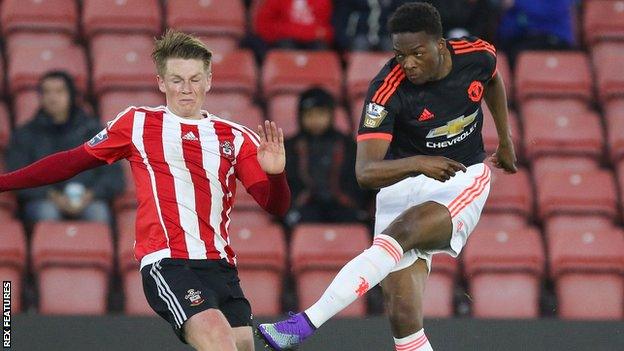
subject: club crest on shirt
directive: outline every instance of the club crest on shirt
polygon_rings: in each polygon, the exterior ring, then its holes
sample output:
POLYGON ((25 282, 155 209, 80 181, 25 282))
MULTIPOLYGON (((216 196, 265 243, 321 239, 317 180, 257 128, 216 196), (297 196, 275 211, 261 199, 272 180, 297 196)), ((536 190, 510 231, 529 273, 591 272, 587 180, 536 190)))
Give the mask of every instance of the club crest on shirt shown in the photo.
POLYGON ((88 141, 88 146, 93 147, 97 146, 99 144, 108 139, 107 129, 103 129, 103 130, 98 133, 98 134, 88 141))
POLYGON ((234 147, 230 141, 225 141, 220 144, 220 146, 222 155, 226 158, 230 160, 233 160, 235 155, 234 154, 234 147))
POLYGON ((191 306, 197 306, 203 303, 205 301, 204 300, 201 296, 201 291, 193 289, 189 289, 186 296, 185 297, 186 300, 189 300, 191 306))
POLYGON ((388 113, 384 106, 370 102, 366 107, 364 126, 370 128, 378 128, 388 113))
POLYGON ((474 102, 478 102, 480 101, 483 94, 484 90, 483 84, 481 82, 474 80, 470 85, 467 91, 469 98, 474 102))

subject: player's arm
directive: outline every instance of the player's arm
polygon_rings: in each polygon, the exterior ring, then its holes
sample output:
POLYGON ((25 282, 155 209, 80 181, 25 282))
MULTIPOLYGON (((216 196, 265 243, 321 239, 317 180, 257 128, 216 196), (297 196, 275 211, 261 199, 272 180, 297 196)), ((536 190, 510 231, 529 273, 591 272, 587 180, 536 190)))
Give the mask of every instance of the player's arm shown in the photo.
POLYGON ((369 139, 359 141, 357 145, 356 167, 355 168, 357 181, 362 188, 376 189, 394 184, 408 177, 423 174, 431 178, 444 182, 454 176, 456 172, 466 170, 465 166, 458 162, 441 156, 415 156, 393 160, 384 160, 384 159, 391 141, 383 139, 369 139))
POLYGON ((73 149, 56 153, 48 156, 32 164, 9 173, 0 175, 0 191, 18 190, 57 183, 71 178, 81 172, 107 163, 87 153, 84 144, 73 149))
POLYGON ((284 216, 290 207, 290 190, 288 186, 285 170, 285 158, 284 139, 282 130, 277 128, 275 123, 266 121, 263 129, 260 125, 258 131, 260 141, 257 150, 248 146, 246 150, 247 156, 243 156, 235 166, 236 173, 249 193, 261 207, 271 214, 278 216, 284 216))
POLYGON ((496 127, 499 140, 499 144, 496 153, 490 159, 495 166, 503 169, 507 172, 514 173, 517 171, 516 162, 517 161, 510 131, 508 120, 507 100, 503 81, 500 74, 495 74, 493 78, 487 83, 484 94, 485 101, 492 114, 496 127))

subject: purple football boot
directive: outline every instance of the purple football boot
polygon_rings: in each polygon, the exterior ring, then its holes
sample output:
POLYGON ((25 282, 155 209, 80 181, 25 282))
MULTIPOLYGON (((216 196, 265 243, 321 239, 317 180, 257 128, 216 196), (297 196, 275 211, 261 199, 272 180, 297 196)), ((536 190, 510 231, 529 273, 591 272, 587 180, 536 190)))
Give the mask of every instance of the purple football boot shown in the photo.
POLYGON ((265 343, 276 351, 294 350, 307 338, 314 333, 315 329, 303 312, 296 314, 289 312, 290 318, 286 320, 269 324, 262 324, 258 326, 257 333, 265 342, 265 343))

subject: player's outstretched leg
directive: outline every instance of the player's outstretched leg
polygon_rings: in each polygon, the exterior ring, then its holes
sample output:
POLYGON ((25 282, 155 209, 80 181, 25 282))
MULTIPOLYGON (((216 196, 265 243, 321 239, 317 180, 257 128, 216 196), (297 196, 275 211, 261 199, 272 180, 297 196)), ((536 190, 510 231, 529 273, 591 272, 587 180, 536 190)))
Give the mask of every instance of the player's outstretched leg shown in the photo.
POLYGON ((452 227, 449 212, 444 206, 435 202, 427 202, 408 209, 392 222, 384 232, 375 238, 373 245, 352 260, 343 267, 318 301, 303 313, 292 315, 289 319, 271 324, 261 324, 258 328, 258 333, 274 350, 289 350, 295 348, 313 333, 313 331, 380 282, 388 275, 401 259, 404 251, 417 247, 421 249, 440 249, 448 246, 452 227))
POLYGON ((431 346, 424 332, 423 325, 423 302, 426 280, 428 276, 428 271, 427 262, 422 259, 418 259, 415 263, 408 267, 394 272, 390 274, 382 281, 381 285, 383 290, 386 309, 391 326, 395 346, 396 350, 405 351, 432 351, 431 346))

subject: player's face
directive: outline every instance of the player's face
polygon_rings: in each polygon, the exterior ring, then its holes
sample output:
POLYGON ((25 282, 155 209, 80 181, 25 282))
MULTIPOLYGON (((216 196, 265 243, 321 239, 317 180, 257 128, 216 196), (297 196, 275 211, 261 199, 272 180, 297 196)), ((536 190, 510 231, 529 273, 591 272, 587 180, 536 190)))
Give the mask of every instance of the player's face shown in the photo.
POLYGON ((331 127, 332 117, 332 112, 329 108, 321 107, 313 107, 303 112, 302 119, 302 126, 304 130, 313 135, 319 135, 324 133, 331 127))
POLYGON ((158 83, 160 91, 166 94, 167 106, 177 115, 181 117, 198 119, 202 117, 200 112, 207 92, 210 89, 211 77, 210 69, 206 70, 202 61, 197 59, 168 58, 166 64, 166 68, 163 76, 158 76, 158 83))
POLYGON ((402 66, 408 80, 414 84, 418 85, 433 80, 437 75, 441 67, 442 59, 441 51, 444 46, 444 38, 437 39, 423 31, 414 33, 410 32, 392 34, 393 48, 397 62, 402 66))
POLYGON ((44 111, 58 119, 67 119, 69 116, 69 111, 71 102, 71 98, 69 90, 64 80, 60 78, 48 78, 43 81, 41 85, 41 106, 44 111))

